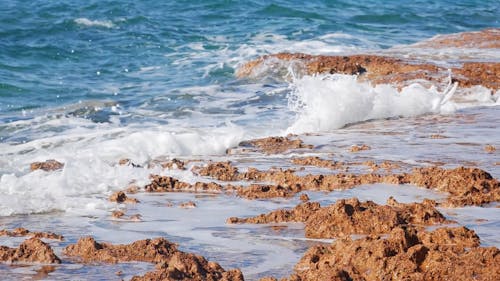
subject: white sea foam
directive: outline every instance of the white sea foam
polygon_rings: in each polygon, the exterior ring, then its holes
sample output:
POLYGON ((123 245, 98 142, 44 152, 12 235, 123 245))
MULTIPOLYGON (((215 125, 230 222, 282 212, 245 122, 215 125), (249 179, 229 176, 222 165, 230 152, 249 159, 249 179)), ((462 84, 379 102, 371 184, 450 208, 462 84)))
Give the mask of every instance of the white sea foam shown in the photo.
POLYGON ((325 131, 341 128, 349 124, 375 119, 379 119, 395 117, 410 117, 430 113, 450 113, 460 108, 482 105, 494 105, 495 101, 487 91, 477 91, 469 96, 467 103, 456 103, 450 99, 455 89, 452 85, 444 92, 439 92, 435 87, 427 88, 417 83, 412 84, 400 90, 390 85, 385 84, 374 86, 370 83, 358 81, 357 76, 343 75, 316 75, 314 76, 305 76, 293 82, 289 102, 290 108, 297 113, 297 120, 287 129, 287 133, 299 133, 325 131))
POLYGON ((87 18, 78 18, 73 21, 77 24, 85 26, 93 26, 109 28, 113 28, 115 26, 112 21, 106 20, 91 20, 87 18))

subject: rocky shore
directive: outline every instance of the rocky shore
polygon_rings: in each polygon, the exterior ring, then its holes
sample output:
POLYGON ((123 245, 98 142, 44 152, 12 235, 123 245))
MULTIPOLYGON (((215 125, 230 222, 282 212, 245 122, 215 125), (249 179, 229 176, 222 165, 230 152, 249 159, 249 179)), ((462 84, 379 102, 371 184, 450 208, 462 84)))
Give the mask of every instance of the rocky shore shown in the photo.
MULTIPOLYGON (((371 158, 363 161, 346 155, 361 154, 378 149, 367 142, 354 144, 342 154, 328 158, 308 155, 319 148, 303 140, 302 136, 290 135, 249 140, 227 150, 227 161, 204 159, 171 159, 167 161, 156 159, 145 165, 134 164, 133 159, 116 159, 116 165, 125 165, 135 169, 154 167, 167 171, 192 174, 198 181, 190 182, 174 175, 150 174, 150 183, 143 185, 133 183, 109 195, 107 199, 118 207, 108 214, 111 220, 141 221, 141 214, 132 214, 135 205, 147 204, 135 198, 136 194, 147 193, 159 194, 181 192, 207 194, 223 194, 244 200, 267 200, 300 198, 301 203, 292 208, 282 208, 255 216, 238 217, 227 214, 227 225, 256 224, 267 224, 285 227, 292 222, 304 224, 304 238, 319 239, 334 239, 332 243, 317 243, 309 248, 295 266, 291 275, 280 279, 289 281, 325 280, 496 280, 500 274, 500 250, 495 247, 484 247, 474 231, 446 217, 439 208, 455 208, 467 206, 490 208, 500 206, 500 181, 488 172, 477 167, 452 164, 453 167, 438 165, 433 166, 399 162, 395 160, 371 158), (402 203, 391 197, 383 205, 357 198, 344 199, 325 205, 310 199, 306 192, 314 191, 329 192, 353 189, 362 185, 373 185, 382 183, 398 186, 411 185, 438 192, 444 196, 443 200, 422 199, 418 202, 402 203), (263 158, 278 156, 280 165, 265 169, 230 161, 231 157, 253 154, 263 158)), ((0 261, 12 265, 40 263, 53 265, 72 263, 89 265, 142 262, 153 264, 155 269, 142 275, 133 276, 130 280, 244 280, 244 274, 238 269, 225 269, 215 260, 209 260, 198 254, 179 250, 177 245, 162 237, 140 240, 127 244, 114 244, 96 241, 93 237, 82 237, 63 248, 58 244, 65 237, 51 232, 39 232, 19 228, 11 230, 1 230, 0 235, 13 238, 28 237, 16 247, 0 246, 0 261)), ((300 74, 337 73, 356 75, 375 84, 388 83, 400 86, 416 81, 442 82, 451 74, 446 67, 430 63, 424 59, 420 61, 369 54, 342 56, 319 56, 280 53, 259 58, 244 65, 237 72, 237 76, 255 79, 270 68, 279 71, 292 65, 300 74)), ((451 68, 452 82, 457 82, 461 90, 478 85, 489 88, 494 95, 500 87, 500 62, 468 61, 451 68)), ((422 48, 500 48, 500 29, 490 29, 479 32, 440 36, 415 45, 422 48)), ((66 164, 54 160, 33 163, 30 168, 34 172, 58 173, 66 164)), ((177 204, 178 208, 197 209, 197 202, 188 201, 177 204)), ((498 154, 494 145, 477 149, 490 154, 498 154)), ((278 280, 275 275, 260 279, 264 281, 278 280)), ((439 140, 447 137, 436 134, 430 139, 439 140)), ((173 207, 172 202, 162 202, 167 207, 173 207)))

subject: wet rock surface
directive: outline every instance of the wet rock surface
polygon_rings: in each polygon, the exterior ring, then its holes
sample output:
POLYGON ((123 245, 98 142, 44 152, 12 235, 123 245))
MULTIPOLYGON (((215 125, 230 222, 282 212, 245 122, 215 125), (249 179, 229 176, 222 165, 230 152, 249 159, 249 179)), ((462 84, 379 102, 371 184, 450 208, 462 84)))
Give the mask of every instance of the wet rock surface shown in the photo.
POLYGON ((59 162, 53 159, 52 159, 41 162, 34 162, 30 164, 30 167, 31 171, 39 170, 48 171, 54 171, 62 169, 64 167, 64 163, 59 162))
POLYGON ((137 203, 139 202, 137 199, 128 197, 123 191, 119 191, 114 193, 109 197, 109 199, 111 202, 124 203, 137 203))
POLYGON ((297 264, 294 272, 287 280, 301 281, 310 280, 494 280, 500 275, 500 252, 496 247, 486 248, 477 247, 477 238, 473 232, 463 227, 440 229, 431 232, 419 231, 413 228, 396 228, 391 231, 388 237, 380 236, 370 236, 356 240, 347 237, 336 241, 328 246, 319 245, 311 247, 297 264))
POLYGON ((0 236, 20 237, 27 236, 35 238, 43 238, 56 240, 63 241, 64 237, 61 235, 50 232, 33 232, 28 230, 24 228, 16 228, 11 231, 4 229, 5 230, 0 230, 0 236))
POLYGON ((114 245, 107 243, 99 243, 90 237, 85 237, 80 239, 76 244, 70 245, 64 249, 64 253, 69 256, 75 256, 85 262, 90 263, 100 262, 111 263, 137 261, 150 262, 156 264, 156 270, 145 274, 144 276, 135 276, 130 280, 243 280, 243 276, 239 270, 234 270, 226 271, 217 263, 208 261, 201 256, 183 252, 178 250, 176 244, 170 242, 163 238, 149 239, 137 241, 126 245, 114 245))
MULTIPOLYGON (((279 197, 291 197, 304 190, 328 191, 347 189, 363 184, 387 183, 392 184, 412 184, 417 186, 449 193, 449 197, 440 205, 452 207, 475 205, 479 206, 494 202, 500 202, 500 182, 485 171, 477 168, 460 167, 453 169, 447 169, 436 167, 415 168, 409 173, 374 173, 381 167, 388 171, 399 168, 397 164, 389 162, 374 166, 370 164, 374 172, 367 174, 342 173, 298 176, 294 170, 273 169, 268 171, 261 171, 250 167, 246 172, 241 172, 229 162, 215 162, 194 171, 203 176, 208 176, 224 181, 250 180, 275 182, 276 185, 251 184, 250 186, 231 186, 230 190, 236 190, 239 196, 249 199, 257 199, 279 197)), ((303 162, 307 164, 319 162, 323 165, 323 161, 307 158, 303 162)))
MULTIPOLYGON (((239 77, 258 77, 267 69, 283 69, 283 72, 287 72, 287 68, 293 67, 298 75, 310 75, 319 73, 359 75, 361 80, 367 79, 376 84, 394 84, 400 86, 404 86, 416 81, 428 81, 439 84, 449 76, 449 67, 443 67, 415 58, 411 60, 393 57, 368 54, 360 54, 344 56, 337 56, 311 55, 300 53, 280 53, 267 55, 247 63, 240 67, 235 74, 239 77)), ((468 61, 463 63, 458 67, 450 68, 454 82, 458 82, 460 87, 470 87, 476 85, 481 85, 494 90, 500 88, 500 63, 479 61, 474 62, 468 61)), ((489 29, 478 32, 471 32, 440 36, 411 46, 413 47, 426 48, 447 48, 451 47, 472 48, 498 48, 500 40, 500 29, 489 29)))
POLYGON ((18 248, 11 248, 4 246, 0 246, 0 261, 8 263, 35 263, 58 264, 62 262, 55 254, 51 247, 47 244, 42 241, 38 238, 33 237, 26 240, 20 244, 18 248))
POLYGON ((262 151, 267 154, 276 154, 285 152, 292 149, 311 149, 314 147, 311 145, 307 145, 303 143, 303 141, 297 138, 288 136, 286 137, 270 137, 241 142, 239 145, 241 147, 254 148, 262 151))
POLYGON ((332 238, 355 234, 380 234, 389 232, 396 227, 408 225, 414 225, 423 226, 444 223, 448 222, 442 214, 434 208, 436 202, 429 200, 425 200, 421 203, 402 204, 391 198, 388 201, 388 205, 379 205, 371 201, 361 202, 356 198, 345 200, 340 200, 336 203, 322 208, 318 202, 311 202, 303 203, 290 210, 279 210, 249 218, 238 218, 232 217, 227 220, 228 223, 254 223, 258 224, 267 223, 294 222, 305 222, 305 236, 311 238, 332 238))

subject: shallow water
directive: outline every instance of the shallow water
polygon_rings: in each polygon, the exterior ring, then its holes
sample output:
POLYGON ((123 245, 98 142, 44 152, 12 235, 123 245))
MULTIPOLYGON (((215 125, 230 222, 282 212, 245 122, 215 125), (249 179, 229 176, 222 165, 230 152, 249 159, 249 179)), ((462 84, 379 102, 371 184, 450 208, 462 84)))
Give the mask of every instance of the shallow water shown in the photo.
MULTIPOLYGON (((231 195, 178 193, 136 195, 142 202, 127 209, 127 214, 141 213, 143 221, 133 222, 110 219, 110 212, 120 207, 106 199, 112 192, 123 189, 133 180, 139 185, 147 184, 150 173, 167 174, 189 182, 203 180, 188 171, 149 169, 115 165, 123 157, 142 165, 158 157, 168 158, 230 160, 242 168, 296 167, 289 161, 291 157, 311 155, 338 161, 353 162, 392 160, 407 164, 402 169, 443 163, 445 167, 476 166, 500 178, 499 153, 488 153, 483 149, 488 143, 500 149, 499 117, 500 91, 493 95, 481 86, 446 99, 441 88, 426 88, 417 84, 400 91, 391 86, 374 86, 350 76, 318 76, 294 77, 294 69, 279 70, 265 66, 255 79, 237 79, 233 73, 244 63, 261 55, 284 51, 325 54, 379 53, 410 58, 418 57, 445 66, 454 66, 467 60, 500 61, 498 49, 489 50, 454 48, 434 50, 412 44, 436 35, 498 27, 499 1, 418 1, 402 4, 398 1, 290 1, 198 1, 157 3, 153 1, 76 1, 70 5, 62 1, 26 1, 5 0, 0 15, 0 228, 24 227, 34 231, 55 231, 68 239, 61 243, 50 242, 59 251, 83 235, 92 235, 101 240, 119 243, 160 236, 179 243, 180 249, 201 254, 227 268, 240 267, 248 281, 265 275, 286 276, 312 241, 305 239, 301 224, 279 227, 224 224, 229 216, 250 216, 297 204, 299 199, 262 201, 242 200, 231 195), (304 142, 315 145, 315 150, 301 150, 285 155, 239 154, 228 156, 224 152, 243 140, 299 132, 304 142), (54 159, 65 163, 63 170, 49 173, 29 170, 30 162, 54 159), (193 210, 167 206, 167 202, 178 203, 190 200, 198 204, 193 210), (348 152, 352 144, 367 144, 373 149, 353 154, 348 152)), ((308 193, 312 199, 327 205, 340 198, 356 197, 382 203, 391 195, 404 202, 445 196, 415 187, 376 185, 329 193, 308 193)), ((442 209, 448 217, 476 230, 485 245, 500 245, 499 208, 442 209)), ((41 279, 114 279, 116 271, 123 271, 125 279, 151 269, 147 264, 87 266, 66 262, 41 279)), ((0 271, 6 280, 32 279, 39 266, 19 267, 0 265, 0 271)), ((0 244, 12 246, 23 240, 0 237, 0 244)), ((307 167, 304 172, 331 173, 336 171, 307 167)), ((368 170, 359 165, 359 172, 368 170)))

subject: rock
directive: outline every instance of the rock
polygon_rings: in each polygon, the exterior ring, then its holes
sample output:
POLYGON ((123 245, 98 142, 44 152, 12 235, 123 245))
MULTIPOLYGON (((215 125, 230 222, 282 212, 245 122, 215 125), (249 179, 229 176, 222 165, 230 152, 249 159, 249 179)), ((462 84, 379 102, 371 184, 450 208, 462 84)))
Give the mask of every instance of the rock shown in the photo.
POLYGON ((109 199, 111 202, 124 203, 136 203, 140 202, 138 200, 134 198, 130 198, 122 191, 117 191, 110 196, 109 199))
POLYGON ((490 153, 494 153, 496 151, 496 147, 492 145, 489 145, 489 144, 485 146, 484 149, 486 152, 490 153))
POLYGON ((59 162, 53 159, 49 159, 51 160, 47 160, 44 162, 35 162, 31 163, 30 167, 31 171, 39 170, 40 169, 44 171, 54 171, 62 169, 64 167, 64 163, 59 162))
POLYGON ((10 263, 35 263, 58 264, 62 262, 54 253, 51 247, 47 244, 42 241, 38 238, 29 238, 20 244, 19 248, 11 248, 4 246, 0 246, 0 261, 10 263))
POLYGON ((52 239, 62 241, 64 240, 64 236, 60 235, 50 232, 32 232, 24 228, 17 228, 12 231, 5 230, 5 229, 0 231, 0 236, 5 236, 18 237, 27 236, 37 238, 41 238, 52 239))
POLYGON ((254 147, 259 149, 267 154, 276 154, 283 153, 289 150, 294 149, 300 149, 304 148, 308 149, 312 149, 314 147, 311 145, 305 145, 302 140, 298 139, 293 139, 287 136, 288 137, 270 137, 241 142, 238 146, 250 147, 254 147))
POLYGON ((340 169, 344 167, 344 163, 340 162, 332 161, 321 159, 318 157, 314 157, 310 156, 312 157, 296 158, 291 159, 293 164, 300 165, 313 166, 326 168, 333 169, 340 169))
POLYGON ((348 237, 336 240, 331 246, 318 245, 311 247, 297 264, 294 273, 286 280, 295 281, 318 280, 494 280, 499 276, 500 252, 497 248, 492 247, 488 248, 473 247, 469 250, 462 245, 473 245, 468 243, 470 234, 465 239, 462 235, 455 236, 454 245, 449 245, 449 236, 443 240, 435 232, 451 233, 462 232, 463 228, 449 228, 444 231, 440 229, 427 233, 410 228, 394 228, 388 237, 376 236, 370 236, 356 240, 352 240, 348 237), (430 236, 437 238, 432 243, 418 238, 430 236))
POLYGON ((189 202, 184 202, 179 205, 180 208, 195 208, 197 207, 196 203, 192 201, 187 201, 189 202))
POLYGON ((303 193, 299 196, 301 197, 299 198, 302 202, 306 202, 310 200, 309 196, 305 193, 303 193))
POLYGON ((369 150, 372 148, 369 146, 364 144, 362 145, 355 145, 351 146, 350 151, 351 152, 357 152, 362 151, 369 150))
POLYGON ((354 234, 377 234, 388 233, 393 229, 401 226, 412 225, 432 225, 448 222, 442 214, 434 208, 435 202, 431 200, 425 200, 421 203, 402 204, 390 197, 388 205, 379 205, 371 201, 361 202, 355 198, 345 200, 340 200, 334 204, 326 207, 320 207, 319 203, 315 202, 310 202, 299 204, 295 208, 288 210, 281 209, 265 214, 249 218, 240 218, 232 217, 227 220, 228 223, 254 223, 258 224, 267 223, 294 222, 305 222, 305 236, 311 238, 330 238, 341 237, 354 234))
POLYGON ((80 239, 76 244, 70 245, 63 250, 65 254, 71 256, 77 256, 85 262, 104 262, 109 263, 139 261, 156 263, 156 270, 149 272, 142 276, 135 276, 131 279, 136 281, 145 280, 212 280, 243 281, 243 276, 240 270, 234 270, 226 271, 218 264, 214 262, 210 262, 201 256, 183 252, 178 250, 176 245, 163 238, 149 239, 137 241, 127 245, 114 245, 107 243, 99 243, 90 237, 86 237, 80 239))

